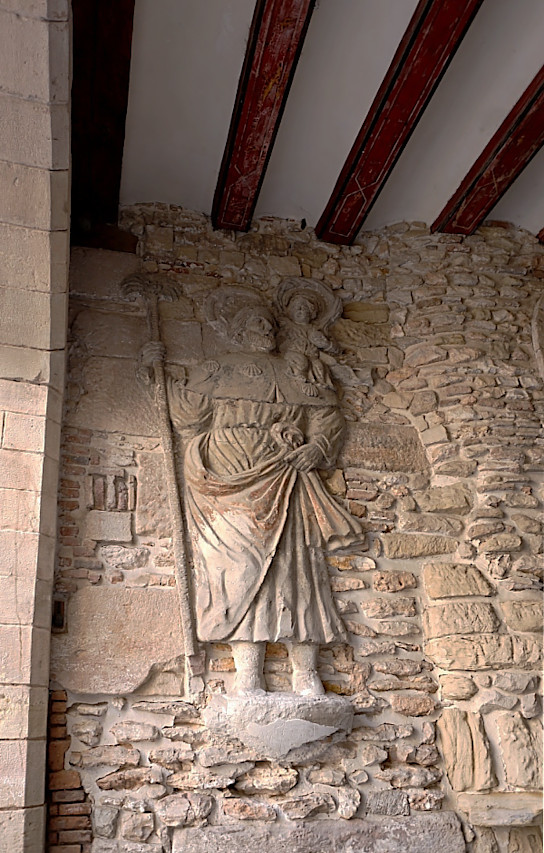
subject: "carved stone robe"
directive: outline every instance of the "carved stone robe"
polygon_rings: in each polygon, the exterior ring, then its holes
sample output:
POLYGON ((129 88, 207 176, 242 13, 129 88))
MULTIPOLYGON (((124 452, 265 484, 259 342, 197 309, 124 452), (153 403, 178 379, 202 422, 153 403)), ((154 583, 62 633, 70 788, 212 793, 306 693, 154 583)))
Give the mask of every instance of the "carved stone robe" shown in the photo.
POLYGON ((195 570, 193 581, 198 639, 202 641, 274 641, 282 639, 326 643, 345 638, 345 628, 334 606, 324 553, 361 542, 361 524, 329 496, 316 470, 302 474, 284 460, 292 448, 308 443, 318 445, 328 466, 333 464, 342 442, 344 423, 334 391, 322 387, 317 398, 306 395, 301 381, 290 375, 288 363, 280 356, 259 353, 222 355, 221 362, 208 361, 193 370, 185 384, 169 379, 169 400, 172 422, 183 435, 192 434, 184 454, 185 502, 195 570))

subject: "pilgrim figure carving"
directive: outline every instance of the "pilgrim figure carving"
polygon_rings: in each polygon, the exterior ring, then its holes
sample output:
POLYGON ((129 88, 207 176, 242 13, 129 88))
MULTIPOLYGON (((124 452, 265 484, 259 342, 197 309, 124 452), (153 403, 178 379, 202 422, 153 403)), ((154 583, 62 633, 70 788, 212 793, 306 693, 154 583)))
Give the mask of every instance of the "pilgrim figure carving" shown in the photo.
MULTIPOLYGON (((236 670, 235 690, 242 693, 262 690, 265 642, 283 641, 290 648, 293 692, 309 695, 324 693, 316 668, 318 645, 341 641, 347 636, 332 596, 326 562, 327 553, 360 546, 363 536, 359 521, 329 495, 317 470, 333 466, 342 443, 344 425, 335 390, 318 353, 329 346, 323 314, 332 317, 337 308, 321 289, 303 288, 297 299, 296 288, 291 285, 280 293, 293 335, 284 324, 277 350, 275 317, 257 294, 240 287, 221 288, 210 296, 207 306, 210 323, 228 338, 232 351, 188 369, 183 379, 175 378, 166 367, 171 422, 184 444, 184 502, 195 570, 192 580, 197 637, 202 642, 228 642, 232 647, 236 670)), ((149 344, 143 351, 143 369, 156 359, 160 344, 149 344)))

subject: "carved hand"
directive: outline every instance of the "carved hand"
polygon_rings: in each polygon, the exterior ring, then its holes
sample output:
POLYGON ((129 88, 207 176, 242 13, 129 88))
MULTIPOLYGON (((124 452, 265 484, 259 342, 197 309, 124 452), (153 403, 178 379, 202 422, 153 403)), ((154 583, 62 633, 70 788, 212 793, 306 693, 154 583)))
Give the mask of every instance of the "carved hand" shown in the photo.
POLYGON ((154 377, 153 366, 154 362, 158 360, 163 361, 165 356, 165 348, 163 344, 159 342, 148 342, 142 349, 140 355, 140 364, 137 370, 137 376, 144 384, 149 385, 154 381, 154 377))
POLYGON ((285 458, 286 462, 302 472, 308 472, 318 467, 323 460, 323 454, 318 446, 311 444, 305 444, 287 454, 285 458))

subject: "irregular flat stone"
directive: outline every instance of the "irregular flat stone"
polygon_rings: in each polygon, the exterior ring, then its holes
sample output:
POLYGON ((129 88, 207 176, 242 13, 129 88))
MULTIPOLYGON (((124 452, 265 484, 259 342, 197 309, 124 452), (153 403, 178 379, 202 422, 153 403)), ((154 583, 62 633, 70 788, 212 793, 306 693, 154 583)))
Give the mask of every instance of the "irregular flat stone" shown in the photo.
POLYGON ((159 735, 158 728, 152 724, 128 720, 124 720, 114 725, 110 730, 118 743, 134 742, 156 740, 159 735))
POLYGON ((417 615, 416 603, 416 599, 412 598, 399 597, 395 598, 380 597, 361 603, 361 608, 366 617, 381 619, 393 616, 404 616, 411 617, 417 615))
POLYGON ((95 835, 101 836, 107 838, 112 838, 116 835, 117 822, 119 811, 116 807, 104 806, 102 807, 94 807, 92 815, 92 822, 95 835))
POLYGON ((469 699, 476 693, 478 689, 471 678, 463 676, 449 675, 444 674, 439 676, 440 685, 443 699, 456 700, 456 701, 469 699))
POLYGON ((99 744, 103 729, 102 726, 98 720, 90 719, 76 722, 71 726, 70 733, 83 743, 89 746, 93 747, 99 744))
POLYGON ((416 588, 417 584, 417 579, 413 573, 404 571, 398 572, 375 572, 372 577, 373 586, 374 590, 381 592, 398 592, 407 589, 416 588))
POLYGON ((320 813, 332 813, 335 809, 335 802, 330 794, 326 794, 314 792, 310 792, 299 796, 286 799, 281 802, 281 808, 286 817, 292 820, 302 820, 320 813))
POLYGON ((478 827, 476 830, 476 838, 473 843, 473 853, 500 853, 496 838, 494 833, 491 829, 478 827))
POLYGON ((356 814, 361 803, 361 795, 358 790, 347 786, 339 787, 335 792, 337 804, 337 812, 340 817, 346 820, 352 819, 356 814))
POLYGON ((423 581, 425 589, 430 598, 434 599, 476 595, 483 596, 493 595, 494 590, 491 584, 475 566, 462 564, 448 563, 437 563, 433 562, 424 564, 423 573, 423 581))
POLYGON ((366 802, 367 811, 373 814, 394 816, 397 815, 402 815, 406 816, 410 814, 410 809, 407 794, 403 791, 393 789, 373 792, 369 793, 366 802))
POLYGON ((193 759, 194 753, 189 744, 182 742, 179 746, 161 749, 150 750, 148 755, 150 763, 158 764, 170 770, 179 770, 182 761, 189 761, 193 759))
POLYGON ((242 793, 247 795, 256 794, 266 794, 275 795, 284 794, 296 785, 298 780, 298 772, 293 768, 285 768, 275 764, 262 763, 242 775, 236 783, 236 789, 242 793))
POLYGON ((392 694, 390 697, 391 706, 394 711, 405 716, 425 716, 433 712, 435 708, 435 701, 431 696, 424 694, 392 694))
POLYGON ((512 829, 509 834, 508 845, 508 853, 542 853, 543 846, 542 843, 542 833, 540 827, 525 827, 512 829))
POLYGON ((520 788, 538 790, 542 784, 542 723, 539 719, 525 720, 519 712, 509 712, 500 715, 496 718, 496 722, 500 745, 501 755, 505 770, 506 779, 509 784, 520 788))
POLYGON ((364 820, 355 818, 349 822, 321 819, 297 825, 247 826, 216 826, 175 831, 174 835, 172 853, 224 853, 229 850, 238 853, 254 853, 258 850, 272 850, 276 853, 345 853, 358 851, 366 853, 435 853, 439 850, 443 853, 465 853, 466 847, 460 823, 453 812, 432 812, 403 817, 368 817, 364 820))
POLYGON ((156 774, 152 768, 144 767, 135 767, 109 774, 97 780, 98 787, 103 790, 134 790, 140 788, 145 784, 157 781, 156 774))
POLYGON ((173 794, 159 800, 156 805, 156 811, 159 818, 166 826, 175 827, 191 826, 206 820, 213 807, 213 797, 207 793, 192 793, 186 794, 173 794))
POLYGON ((146 842, 153 831, 154 827, 154 817, 152 813, 146 812, 142 813, 122 812, 121 823, 121 833, 123 837, 131 841, 140 842, 146 842))
POLYGON ((426 653, 434 663, 444 669, 477 671, 481 669, 499 669, 513 667, 528 669, 538 668, 542 655, 541 638, 492 634, 476 634, 468 637, 459 636, 434 639, 428 640, 425 645, 426 653))
POLYGON ((445 536, 426 534, 412 534, 391 533, 382 535, 385 556, 391 559, 407 559, 455 552, 458 540, 445 536))
POLYGON ((459 795, 457 801, 459 809, 468 814, 470 822, 477 826, 499 827, 504 826, 527 826, 537 823, 542 816, 543 806, 541 794, 535 793, 516 792, 510 793, 497 792, 488 794, 476 793, 463 793, 459 795))
POLYGON ((460 484, 455 484, 446 486, 430 488, 417 499, 420 507, 424 512, 439 513, 449 513, 463 515, 467 514, 470 510, 472 506, 471 493, 467 486, 460 484))
POLYGON ((400 519, 400 530, 424 533, 435 533, 456 536, 462 532, 464 525, 460 519, 456 518, 416 512, 407 512, 402 515, 400 519))
POLYGON ((499 627, 500 621, 491 602, 463 602, 455 601, 442 605, 436 605, 426 608, 423 615, 424 632, 427 637, 440 637, 455 634, 480 633, 491 633, 499 627))
POLYGON ((157 714, 174 716, 176 725, 183 722, 191 722, 199 718, 200 714, 197 708, 193 705, 187 702, 181 701, 150 701, 142 700, 133 704, 132 709, 135 710, 149 712, 157 714))
POLYGON ((442 771, 435 767, 421 767, 410 765, 398 765, 375 773, 375 777, 389 782, 395 788, 406 788, 415 786, 424 788, 434 784, 442 777, 442 771))
POLYGON ((481 717, 457 708, 445 708, 437 723, 441 741, 441 750, 444 757, 447 775, 454 791, 466 791, 467 789, 488 790, 496 784, 496 778, 492 767, 489 743, 483 725, 481 717))
POLYGON ((390 426, 382 423, 360 422, 349 424, 345 443, 341 451, 340 462, 341 467, 360 466, 363 458, 366 466, 372 471, 424 472, 429 472, 429 464, 417 431, 414 427, 401 425, 390 426))
POLYGON ((73 752, 70 757, 70 764, 79 767, 93 767, 104 766, 119 767, 125 765, 136 767, 139 763, 140 754, 137 749, 129 749, 120 746, 106 745, 92 748, 84 752, 73 752))
POLYGON ((236 798, 224 798, 222 805, 224 814, 239 820, 248 820, 271 821, 276 820, 277 816, 276 810, 272 805, 262 802, 258 802, 252 799, 236 798))
POLYGON ((207 727, 224 735, 238 738, 244 744, 257 750, 265 757, 276 759, 285 758, 291 750, 320 740, 340 731, 347 733, 352 729, 353 709, 349 701, 341 697, 331 695, 308 697, 285 693, 266 694, 244 697, 215 694, 201 716, 207 727))
POLYGON ((182 654, 182 646, 179 607, 176 590, 171 588, 157 589, 153 588, 141 589, 109 585, 105 587, 84 586, 70 597, 67 607, 68 633, 52 635, 51 677, 68 689, 77 693, 96 693, 119 694, 133 691, 145 681, 154 665, 182 654))
POLYGON ((541 600, 530 599, 518 600, 501 601, 501 607, 506 623, 511 630, 525 632, 541 632, 543 628, 543 604, 541 600))

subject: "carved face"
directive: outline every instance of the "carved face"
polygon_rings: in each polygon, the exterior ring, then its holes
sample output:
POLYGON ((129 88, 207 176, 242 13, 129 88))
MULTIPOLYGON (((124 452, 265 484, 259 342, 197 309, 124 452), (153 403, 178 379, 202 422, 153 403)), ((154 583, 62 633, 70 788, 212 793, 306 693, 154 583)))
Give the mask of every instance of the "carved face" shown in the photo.
POLYGON ((276 345, 275 336, 275 331, 273 321, 267 313, 254 310, 248 315, 240 334, 240 338, 244 348, 250 351, 261 352, 270 352, 274 350, 276 345))
POLYGON ((303 295, 296 295, 291 300, 289 304, 289 316, 296 324, 307 324, 316 318, 318 311, 317 307, 313 301, 308 297, 303 295))

